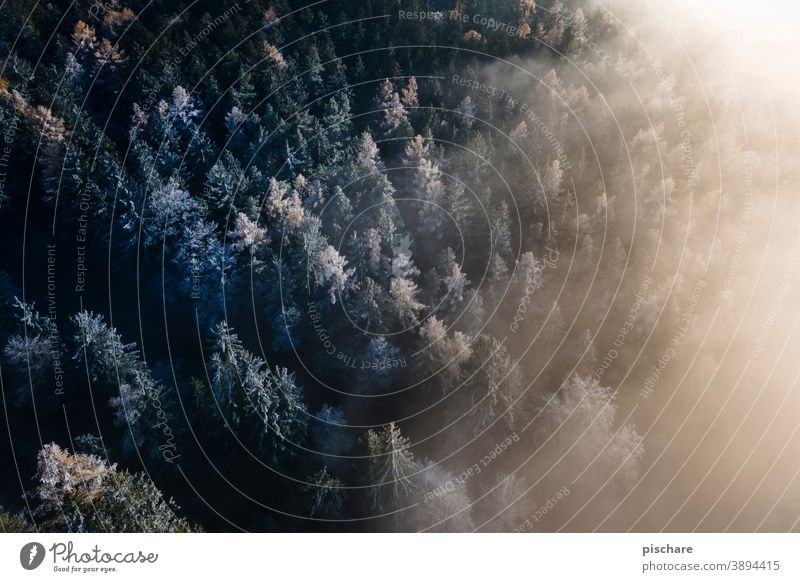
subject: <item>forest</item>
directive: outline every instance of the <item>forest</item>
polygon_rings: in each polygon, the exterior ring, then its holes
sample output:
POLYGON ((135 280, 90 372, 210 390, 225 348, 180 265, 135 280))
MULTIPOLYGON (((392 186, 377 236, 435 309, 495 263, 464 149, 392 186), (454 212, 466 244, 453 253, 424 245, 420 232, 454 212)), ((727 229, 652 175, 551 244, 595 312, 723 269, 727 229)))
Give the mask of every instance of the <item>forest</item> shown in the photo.
POLYGON ((683 30, 657 26, 637 3, 572 0, 77 0, 5 0, 0 7, 0 241, 0 389, 0 532, 441 532, 797 530, 800 516, 793 361, 796 285, 791 283, 800 255, 796 200, 784 194, 797 183, 797 95, 764 94, 750 76, 779 74, 736 55, 735 38, 705 33, 699 18, 683 30), (716 49, 730 56, 725 69, 704 56, 716 49))

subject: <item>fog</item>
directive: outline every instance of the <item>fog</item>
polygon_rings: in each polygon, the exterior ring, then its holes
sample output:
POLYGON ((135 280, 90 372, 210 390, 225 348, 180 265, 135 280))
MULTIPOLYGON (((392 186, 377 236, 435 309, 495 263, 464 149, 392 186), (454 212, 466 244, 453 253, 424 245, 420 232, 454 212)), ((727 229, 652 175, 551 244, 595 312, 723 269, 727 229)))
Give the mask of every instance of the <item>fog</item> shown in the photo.
POLYGON ((717 0, 693 1, 421 1, 418 12, 400 3, 317 3, 292 11, 287 2, 235 4, 224 11, 190 3, 184 16, 165 15, 163 7, 80 6, 36 8, 23 36, 16 18, 0 22, 0 39, 8 53, 0 81, 0 132, 11 144, 0 162, 14 161, 0 193, 4 243, 10 250, 0 272, 2 367, 9 453, 18 472, 2 476, 0 519, 23 531, 113 528, 120 531, 250 530, 487 531, 796 531, 800 526, 798 391, 800 232, 800 86, 796 5, 717 0), (88 488, 106 513, 66 504, 74 481, 88 488), (135 489, 157 507, 134 524, 124 500, 135 489))
MULTIPOLYGON (((798 83, 796 7, 731 2, 676 2, 613 2, 583 7, 592 32, 574 40, 565 55, 521 63, 526 75, 506 64, 494 64, 485 73, 531 104, 549 98, 565 113, 561 127, 571 165, 577 201, 565 214, 556 244, 576 244, 553 278, 566 282, 567 293, 559 297, 568 338, 548 362, 526 356, 522 361, 529 375, 554 366, 565 378, 570 370, 602 370, 602 383, 614 390, 618 407, 616 423, 629 421, 643 440, 637 475, 617 491, 600 480, 583 502, 555 512, 546 528, 573 530, 614 530, 735 531, 796 529, 800 515, 796 462, 798 451, 796 411, 800 402, 797 390, 797 270, 800 247, 798 223, 798 83), (617 336, 648 277, 652 278, 629 335, 617 336), (608 202, 598 211, 597 199, 603 192, 608 202), (584 329, 594 338, 587 351, 584 329)), ((573 12, 561 13, 567 32, 576 28, 573 12)), ((570 470, 556 468, 563 482, 572 481, 570 470)), ((529 473, 541 474, 545 469, 535 462, 529 473)), ((535 512, 537 502, 528 502, 527 514, 535 512)))

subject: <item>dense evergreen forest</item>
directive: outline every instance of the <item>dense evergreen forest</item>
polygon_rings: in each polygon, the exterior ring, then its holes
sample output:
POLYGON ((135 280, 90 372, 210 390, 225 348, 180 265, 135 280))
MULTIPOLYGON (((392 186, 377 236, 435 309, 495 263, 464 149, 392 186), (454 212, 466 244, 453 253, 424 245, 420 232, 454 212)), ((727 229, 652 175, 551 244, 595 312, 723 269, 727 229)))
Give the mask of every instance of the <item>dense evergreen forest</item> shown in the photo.
MULTIPOLYGON (((696 363, 694 343, 739 282, 726 279, 736 252, 737 221, 751 191, 721 186, 720 164, 738 185, 760 170, 755 129, 743 146, 736 113, 721 92, 699 107, 687 97, 700 91, 689 69, 644 56, 619 19, 594 3, 521 0, 279 0, 5 1, 0 8, 0 132, 2 139, 0 338, 4 427, 0 439, 0 525, 4 531, 534 531, 690 527, 674 516, 688 492, 661 495, 681 464, 670 438, 689 410, 710 416, 719 406, 691 389, 673 393, 685 361, 712 371, 728 337, 717 332, 696 363), (706 139, 711 110, 722 129, 715 144, 706 139)), ((701 525, 711 530, 727 524, 728 513, 701 525)), ((701 432, 680 437, 691 445, 701 432)))

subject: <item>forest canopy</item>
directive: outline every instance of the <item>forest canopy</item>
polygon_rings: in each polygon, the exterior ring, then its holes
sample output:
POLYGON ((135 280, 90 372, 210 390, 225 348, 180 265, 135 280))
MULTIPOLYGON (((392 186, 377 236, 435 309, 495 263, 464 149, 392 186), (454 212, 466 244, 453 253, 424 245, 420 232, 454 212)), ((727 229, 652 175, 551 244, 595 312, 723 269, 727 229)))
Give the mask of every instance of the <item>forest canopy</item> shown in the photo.
MULTIPOLYGON (((797 510, 790 468, 750 471, 751 450, 728 450, 749 395, 736 392, 743 360, 759 376, 786 338, 777 312, 766 332, 761 311, 739 320, 746 298, 764 292, 767 307, 799 256, 784 228, 794 206, 774 192, 796 176, 774 175, 778 158, 794 160, 796 115, 785 115, 777 146, 771 124, 743 127, 742 110, 763 119, 764 101, 734 92, 723 77, 688 68, 679 41, 661 42, 634 8, 576 0, 152 1, 83 2, 10 0, 0 5, 0 168, 0 211, 5 252, 0 265, 0 342, 4 423, 0 485, 0 528, 4 531, 182 532, 197 531, 560 531, 755 528, 797 529, 779 509, 797 510), (761 242, 779 257, 751 289, 761 242), (721 492, 705 478, 728 476, 742 486, 721 492), (761 486, 776 490, 773 497, 754 496, 761 486)), ((769 379, 775 414, 744 418, 767 447, 789 425, 777 403, 787 390, 780 372, 769 379)), ((769 460, 798 451, 792 439, 769 460)), ((781 301, 797 291, 787 283, 781 301)))

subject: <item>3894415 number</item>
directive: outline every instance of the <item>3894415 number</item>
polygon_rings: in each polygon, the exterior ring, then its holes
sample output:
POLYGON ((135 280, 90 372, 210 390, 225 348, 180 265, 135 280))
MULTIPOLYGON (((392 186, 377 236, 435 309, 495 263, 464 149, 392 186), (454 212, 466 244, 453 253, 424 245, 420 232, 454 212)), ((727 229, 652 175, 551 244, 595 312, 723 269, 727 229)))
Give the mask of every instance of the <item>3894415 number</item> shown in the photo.
POLYGON ((739 560, 730 562, 730 569, 734 571, 761 570, 768 571, 776 571, 780 570, 780 560, 769 561, 759 560, 739 560))

